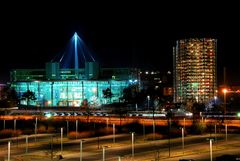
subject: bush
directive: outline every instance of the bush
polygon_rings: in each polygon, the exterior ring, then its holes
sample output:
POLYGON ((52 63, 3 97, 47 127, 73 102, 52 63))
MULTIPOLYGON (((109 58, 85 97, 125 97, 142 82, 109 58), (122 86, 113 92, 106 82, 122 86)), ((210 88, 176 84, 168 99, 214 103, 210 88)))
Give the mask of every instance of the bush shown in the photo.
MULTIPOLYGON (((113 134, 113 127, 109 126, 107 129, 107 127, 103 127, 98 130, 97 129, 97 134, 100 135, 104 135, 111 134, 109 135, 113 134)), ((115 135, 117 132, 117 128, 115 128, 115 135)))
POLYGON ((23 129, 23 134, 28 135, 35 133, 34 132, 34 130, 32 129, 25 129, 24 131, 23 129))
POLYGON ((94 135, 94 132, 91 131, 79 132, 76 133, 76 131, 70 131, 68 134, 68 138, 71 139, 76 139, 77 136, 78 140, 80 138, 85 138, 90 137, 94 135))
MULTIPOLYGON (((145 138, 147 140, 154 140, 154 134, 152 133, 150 133, 146 135, 145 138)), ((164 138, 165 137, 161 134, 157 133, 155 133, 155 140, 159 140, 164 138)))
POLYGON ((192 133, 195 134, 203 134, 206 130, 206 125, 202 123, 196 122, 194 122, 191 128, 192 133))
POLYGON ((171 137, 173 138, 177 137, 181 137, 182 136, 182 132, 180 128, 172 128, 171 131, 171 137))
POLYGON ((47 133, 51 133, 55 132, 55 128, 51 126, 48 126, 48 128, 46 130, 47 133))
POLYGON ((1 130, 0 133, 0 137, 1 139, 4 138, 16 137, 22 134, 22 131, 21 130, 17 130, 15 131, 11 129, 3 129, 5 130, 1 130))
POLYGON ((42 125, 39 125, 38 130, 37 128, 38 133, 46 133, 47 131, 46 126, 42 125))

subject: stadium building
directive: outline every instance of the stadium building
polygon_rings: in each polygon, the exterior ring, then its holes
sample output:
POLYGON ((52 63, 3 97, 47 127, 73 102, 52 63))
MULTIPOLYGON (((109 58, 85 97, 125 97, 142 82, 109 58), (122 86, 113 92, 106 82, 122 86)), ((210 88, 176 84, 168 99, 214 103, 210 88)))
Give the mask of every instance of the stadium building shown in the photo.
POLYGON ((10 75, 12 88, 14 87, 20 99, 28 90, 34 93, 36 100, 31 100, 21 99, 20 104, 24 105, 43 106, 74 106, 79 107, 84 101, 93 106, 98 106, 102 104, 107 104, 115 102, 120 102, 123 94, 123 89, 127 87, 131 83, 139 83, 138 78, 138 70, 131 68, 101 68, 98 62, 93 57, 91 53, 87 48, 82 39, 75 33, 67 46, 66 50, 55 57, 51 62, 47 62, 44 69, 15 69, 11 71, 10 75))

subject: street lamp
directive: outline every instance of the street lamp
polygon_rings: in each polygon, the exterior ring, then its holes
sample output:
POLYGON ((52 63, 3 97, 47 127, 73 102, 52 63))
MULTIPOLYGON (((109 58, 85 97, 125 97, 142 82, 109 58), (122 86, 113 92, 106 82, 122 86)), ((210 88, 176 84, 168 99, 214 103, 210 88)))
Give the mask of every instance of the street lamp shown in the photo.
POLYGON ((143 140, 145 140, 145 122, 143 120, 143 140))
POLYGON ((223 89, 224 97, 224 117, 225 119, 226 111, 226 97, 227 89, 225 88, 223 89))
POLYGON ((78 120, 76 120, 76 140, 78 136, 78 120))
POLYGON ((103 146, 103 161, 105 161, 105 146, 103 146))
POLYGON ((134 133, 136 132, 131 132, 131 136, 132 144, 132 158, 134 158, 134 133))
POLYGON ((212 143, 213 139, 209 139, 210 143, 210 161, 212 161, 212 143))
POLYGON ((16 132, 16 119, 14 119, 14 132, 16 132))
POLYGON ((153 118, 153 140, 155 140, 155 120, 153 118))
POLYGON ((216 104, 217 96, 214 96, 214 102, 216 106, 216 104))
POLYGON ((217 127, 216 123, 214 127, 215 137, 215 141, 217 141, 217 127))
POLYGON ((118 156, 118 161, 121 161, 121 156, 118 156))
POLYGON ((61 128, 61 154, 62 156, 63 146, 63 128, 61 128))
POLYGON ((106 124, 107 132, 108 134, 108 130, 109 118, 106 119, 106 124))
POLYGON ((170 158, 171 152, 171 119, 173 115, 172 111, 170 111, 167 113, 168 125, 168 134, 169 132, 168 142, 169 156, 170 158))
POLYGON ((115 124, 113 124, 113 143, 115 143, 115 124))
POLYGON ((225 139, 227 142, 228 129, 227 124, 225 124, 225 139))
POLYGON ((109 146, 102 146, 103 150, 103 161, 105 161, 105 149, 111 147, 109 146))
POLYGON ((3 123, 3 129, 5 129, 6 122, 4 118, 3 123))
POLYGON ((37 129, 38 124, 37 126, 38 120, 36 116, 35 121, 35 131, 34 129, 35 133, 35 143, 36 141, 37 129))
POLYGON ((181 128, 182 132, 182 145, 183 155, 184 153, 184 128, 183 127, 181 128))
POLYGON ((185 130, 185 125, 186 121, 185 117, 183 120, 184 124, 183 122, 184 126, 183 126, 185 130))
POLYGON ((68 137, 69 129, 69 121, 68 120, 66 121, 67 127, 67 135, 68 137))
POLYGON ((28 152, 28 136, 26 136, 26 146, 25 151, 27 155, 28 152))
POLYGON ((148 103, 148 110, 149 110, 150 98, 149 94, 147 97, 148 103))
POLYGON ((11 143, 12 142, 8 141, 8 161, 10 161, 10 151, 11 143))
POLYGON ((80 140, 80 161, 82 161, 82 144, 84 140, 80 140))

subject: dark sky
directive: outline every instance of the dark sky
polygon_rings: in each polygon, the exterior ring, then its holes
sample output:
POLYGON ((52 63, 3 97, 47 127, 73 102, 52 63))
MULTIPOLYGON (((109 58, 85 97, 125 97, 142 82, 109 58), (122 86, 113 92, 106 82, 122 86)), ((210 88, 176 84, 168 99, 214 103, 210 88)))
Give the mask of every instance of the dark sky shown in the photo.
POLYGON ((0 45, 1 49, 0 76, 0 81, 4 82, 9 80, 9 70, 16 68, 43 68, 46 62, 51 60, 57 54, 62 51, 72 36, 76 32, 80 35, 87 45, 95 54, 96 59, 99 60, 102 66, 109 66, 126 67, 130 66, 143 67, 153 69, 157 69, 161 71, 172 70, 172 48, 176 40, 184 38, 195 37, 210 37, 218 39, 218 73, 219 83, 222 79, 223 66, 227 66, 227 80, 233 82, 240 82, 239 43, 240 30, 239 19, 240 11, 237 4, 218 4, 222 2, 211 3, 202 1, 194 3, 186 1, 179 3, 172 2, 168 4, 161 4, 161 2, 152 3, 142 2, 119 4, 105 3, 105 4, 90 2, 90 4, 83 4, 81 1, 77 3, 67 2, 60 4, 60 2, 52 3, 28 3, 24 4, 20 3, 12 2, 8 4, 1 5, 0 26, 0 45))

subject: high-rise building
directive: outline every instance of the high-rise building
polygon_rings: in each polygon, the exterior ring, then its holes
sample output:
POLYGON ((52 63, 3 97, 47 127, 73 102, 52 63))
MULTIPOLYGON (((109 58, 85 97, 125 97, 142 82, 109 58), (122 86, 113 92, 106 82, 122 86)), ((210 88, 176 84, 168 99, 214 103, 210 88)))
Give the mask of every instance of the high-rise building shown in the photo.
POLYGON ((173 75, 174 97, 174 102, 176 103, 192 101, 193 102, 200 102, 204 103, 209 101, 213 99, 217 92, 217 75, 216 71, 217 57, 217 40, 209 38, 191 38, 189 39, 185 39, 176 41, 176 45, 173 49, 173 75))

